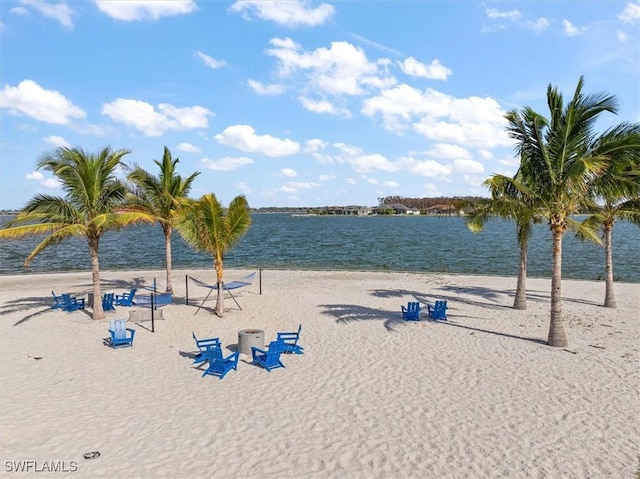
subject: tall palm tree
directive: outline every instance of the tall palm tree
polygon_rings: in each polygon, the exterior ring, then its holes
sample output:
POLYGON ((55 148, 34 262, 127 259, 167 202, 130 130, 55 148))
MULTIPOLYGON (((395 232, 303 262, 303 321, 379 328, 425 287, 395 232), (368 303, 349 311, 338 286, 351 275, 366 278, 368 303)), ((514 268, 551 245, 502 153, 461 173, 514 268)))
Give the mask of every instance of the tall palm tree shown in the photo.
POLYGON ((594 206, 588 190, 590 182, 604 173, 612 155, 627 151, 637 150, 640 145, 627 124, 616 125, 603 135, 597 135, 594 131, 594 124, 599 115, 604 112, 617 113, 617 102, 614 96, 603 93, 587 95, 583 93, 584 80, 581 76, 570 101, 565 106, 562 94, 550 84, 547 89, 547 101, 550 112, 549 120, 527 106, 521 112, 514 110, 507 113, 508 133, 516 142, 516 150, 521 159, 521 165, 514 179, 504 178, 518 189, 529 189, 537 206, 548 222, 552 234, 553 250, 551 289, 551 306, 548 342, 551 346, 564 347, 568 344, 562 318, 561 284, 562 280, 562 242, 564 234, 569 228, 579 231, 581 236, 599 241, 595 229, 572 218, 574 214, 585 208, 594 206))
POLYGON ((124 149, 113 151, 107 146, 94 155, 81 149, 63 147, 43 155, 38 164, 38 169, 48 170, 58 179, 65 194, 65 197, 38 194, 23 207, 17 216, 0 230, 0 238, 19 238, 31 235, 50 234, 39 243, 25 260, 24 266, 28 267, 32 259, 48 247, 58 243, 68 237, 86 237, 90 255, 93 286, 93 319, 103 319, 105 315, 102 306, 99 273, 99 248, 101 236, 108 230, 118 229, 139 221, 150 221, 146 215, 135 213, 118 214, 115 210, 124 201, 127 191, 126 187, 115 175, 115 171, 121 164, 121 159, 130 152, 124 149))
MULTIPOLYGON (((605 252, 605 292, 604 307, 616 308, 614 288, 613 259, 612 250, 612 236, 614 224, 617 219, 625 220, 640 226, 640 151, 625 151, 620 155, 613 155, 605 173, 592 181, 589 190, 599 207, 583 222, 593 228, 601 229, 605 252)), ((632 126, 629 135, 636 135, 640 143, 640 125, 636 125, 635 132, 632 126)))
POLYGON ((127 176, 128 181, 134 185, 133 194, 128 201, 127 209, 134 211, 139 211, 147 213, 155 218, 161 225, 165 238, 166 276, 166 293, 173 293, 172 278, 172 255, 171 240, 174 227, 182 201, 187 198, 193 182, 200 172, 195 172, 185 179, 176 173, 176 165, 180 162, 178 158, 173 159, 170 151, 165 145, 162 162, 154 160, 160 171, 157 177, 138 166, 132 169, 127 176))
POLYGON ((222 318, 224 311, 224 284, 223 280, 224 266, 224 253, 230 249, 249 229, 251 222, 249 206, 245 197, 241 195, 234 198, 226 211, 219 202, 214 194, 205 194, 198 200, 187 200, 179 217, 176 228, 187 244, 197 251, 212 254, 218 290, 215 313, 222 318))
POLYGON ((528 252, 528 243, 532 229, 532 224, 540 222, 539 216, 532 202, 532 198, 528 191, 518 191, 512 188, 513 183, 504 181, 504 176, 494 175, 482 183, 491 190, 491 199, 476 204, 466 219, 467 226, 473 233, 482 231, 486 222, 494 216, 514 220, 517 230, 517 239, 519 247, 519 263, 517 283, 513 309, 526 310, 526 287, 528 252))

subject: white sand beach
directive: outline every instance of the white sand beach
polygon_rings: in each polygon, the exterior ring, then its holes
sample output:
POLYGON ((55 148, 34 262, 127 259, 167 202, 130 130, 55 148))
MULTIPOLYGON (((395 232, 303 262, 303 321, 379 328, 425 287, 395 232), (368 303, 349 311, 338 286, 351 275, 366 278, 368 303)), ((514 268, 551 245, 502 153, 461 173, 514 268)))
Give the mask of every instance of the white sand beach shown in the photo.
MULTIPOLYGON (((36 472, 52 465, 75 469, 71 477, 106 478, 554 478, 634 479, 640 447, 640 284, 616 284, 617 309, 603 309, 604 283, 563 280, 563 312, 570 345, 567 349, 547 347, 550 279, 528 279, 528 310, 512 310, 515 278, 427 274, 290 271, 265 271, 251 286, 234 291, 243 310, 227 297, 224 318, 213 315, 214 299, 194 315, 208 290, 189 283, 190 306, 185 304, 185 274, 213 283, 212 271, 174 271, 175 303, 164 308, 152 334, 150 320, 128 322, 137 331, 133 348, 112 349, 103 345, 110 319, 127 318, 133 309, 119 307, 103 321, 91 321, 88 310, 69 313, 52 310, 51 290, 85 296, 91 289, 91 273, 0 276, 0 449, 2 477, 68 477, 69 472, 36 472), (279 332, 295 330, 301 322, 304 355, 282 355, 286 367, 269 372, 251 364, 251 358, 242 354, 238 368, 219 381, 191 364, 196 349, 192 336, 220 338, 225 354, 237 349, 239 329, 263 328, 268 342, 279 332), (426 301, 448 300, 448 322, 404 322, 399 307, 409 301, 426 301), (13 472, 22 462, 30 461, 29 472, 13 472), (84 459, 88 452, 100 452, 99 457, 84 459)), ((121 293, 154 280, 164 286, 164 271, 102 272, 103 291, 121 293)), ((245 275, 248 271, 225 271, 227 282, 245 275)))

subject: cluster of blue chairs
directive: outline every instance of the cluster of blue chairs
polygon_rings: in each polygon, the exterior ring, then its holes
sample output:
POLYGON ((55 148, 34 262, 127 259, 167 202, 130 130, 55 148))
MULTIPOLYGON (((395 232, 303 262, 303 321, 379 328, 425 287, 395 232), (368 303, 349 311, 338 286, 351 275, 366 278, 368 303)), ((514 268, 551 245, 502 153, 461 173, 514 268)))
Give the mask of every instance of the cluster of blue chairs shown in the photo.
POLYGON ((85 309, 85 298, 78 298, 67 293, 56 295, 54 291, 52 291, 52 295, 54 300, 54 304, 51 309, 60 309, 67 312, 71 312, 82 309, 85 309))
MULTIPOLYGON (((448 308, 446 300, 438 300, 433 303, 433 305, 427 303, 428 317, 433 320, 447 320, 446 311, 448 308)), ((407 321, 419 321, 420 319, 421 307, 419 302, 408 302, 407 306, 402 305, 401 307, 402 317, 407 321)))
POLYGON ((120 295, 113 293, 107 293, 103 294, 102 299, 102 306, 104 311, 115 311, 115 306, 121 306, 130 307, 135 304, 134 299, 137 289, 133 288, 129 293, 124 293, 120 295))
MULTIPOLYGON (((304 348, 298 344, 301 330, 301 324, 296 332, 277 332, 277 339, 269 343, 268 347, 264 349, 252 346, 252 363, 263 368, 270 373, 272 369, 285 368, 280 358, 282 353, 304 354, 304 348)), ((213 338, 199 339, 192 333, 198 349, 193 364, 208 362, 208 366, 202 376, 212 375, 223 379, 230 370, 237 370, 240 351, 236 351, 225 357, 222 352, 222 346, 219 338, 213 338)))

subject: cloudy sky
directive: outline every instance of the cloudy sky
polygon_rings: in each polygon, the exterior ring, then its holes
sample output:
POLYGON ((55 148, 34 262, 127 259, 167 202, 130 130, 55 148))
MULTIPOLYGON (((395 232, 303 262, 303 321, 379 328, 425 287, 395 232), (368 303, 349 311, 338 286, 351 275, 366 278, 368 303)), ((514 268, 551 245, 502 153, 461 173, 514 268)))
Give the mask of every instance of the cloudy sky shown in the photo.
POLYGON ((155 173, 165 145, 180 162, 177 169, 185 176, 200 171, 191 196, 214 192, 225 205, 237 194, 245 194, 251 206, 376 205, 380 197, 398 195, 406 197, 488 195, 480 183, 493 173, 513 174, 517 165, 512 146, 504 131, 504 112, 527 105, 546 115, 545 92, 549 83, 571 96, 580 75, 585 75, 587 92, 613 92, 620 101, 619 115, 602 118, 599 130, 622 121, 640 121, 640 1, 410 1, 343 1, 104 0, 82 1, 40 0, 3 0, 0 4, 0 177, 0 209, 19 208, 36 193, 62 194, 53 176, 35 169, 40 156, 60 146, 75 146, 94 152, 105 146, 132 151, 124 161, 138 164, 155 173))

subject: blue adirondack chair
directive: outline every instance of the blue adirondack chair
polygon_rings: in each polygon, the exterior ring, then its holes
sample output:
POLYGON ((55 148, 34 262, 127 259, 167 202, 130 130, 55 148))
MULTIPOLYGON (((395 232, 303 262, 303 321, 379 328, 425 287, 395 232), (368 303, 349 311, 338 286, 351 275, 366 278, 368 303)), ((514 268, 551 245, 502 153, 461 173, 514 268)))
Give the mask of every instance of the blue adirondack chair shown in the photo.
POLYGON ((111 320, 109 332, 111 337, 110 340, 110 347, 115 348, 122 346, 133 346, 133 342, 135 334, 135 330, 131 328, 127 328, 125 320, 121 319, 116 320, 111 320))
POLYGON ((65 311, 70 312, 75 311, 81 309, 85 309, 85 301, 83 297, 79 299, 68 294, 61 294, 63 303, 62 308, 65 311))
MULTIPOLYGON (((221 350, 221 344, 219 338, 212 338, 198 339, 193 331, 192 333, 193 337, 199 350, 198 354, 194 358, 193 364, 202 362, 206 360, 205 354, 207 350, 212 348, 216 348, 221 350)), ((222 355, 220 352, 220 358, 222 355)))
POLYGON ((434 302, 434 306, 428 305, 428 313, 430 318, 434 320, 447 320, 446 312, 447 308, 447 300, 439 300, 434 302))
POLYGON ((406 320, 413 321, 419 321, 420 317, 420 310, 421 308, 419 302, 408 302, 407 307, 401 306, 402 313, 402 317, 406 320))
POLYGON ((210 347, 203 352, 205 360, 209 362, 209 365, 203 373, 202 377, 209 375, 217 376, 219 379, 223 379, 226 374, 232 369, 237 370, 239 355, 239 351, 235 351, 225 358, 222 354, 222 351, 220 347, 210 347))
POLYGON ((301 330, 301 323, 297 331, 298 332, 277 332, 277 340, 285 342, 285 348, 284 353, 287 354, 295 353, 296 354, 304 354, 303 349, 304 349, 301 345, 297 344, 298 342, 301 330))
POLYGON ((105 293, 102 297, 102 305, 103 309, 105 312, 110 311, 115 311, 114 300, 114 293, 105 293))
POLYGON ((134 288, 128 293, 124 293, 121 295, 115 295, 115 304, 121 306, 131 307, 133 304, 133 300, 135 295, 136 289, 134 288))
POLYGON ((284 364, 280 361, 280 355, 285 351, 286 347, 285 342, 276 340, 270 343, 267 351, 261 349, 254 346, 252 346, 252 354, 253 364, 255 364, 264 367, 269 372, 273 369, 281 367, 284 368, 284 364))
POLYGON ((52 295, 54 300, 54 304, 51 309, 63 309, 64 307, 64 303, 62 295, 56 295, 52 290, 52 295))

